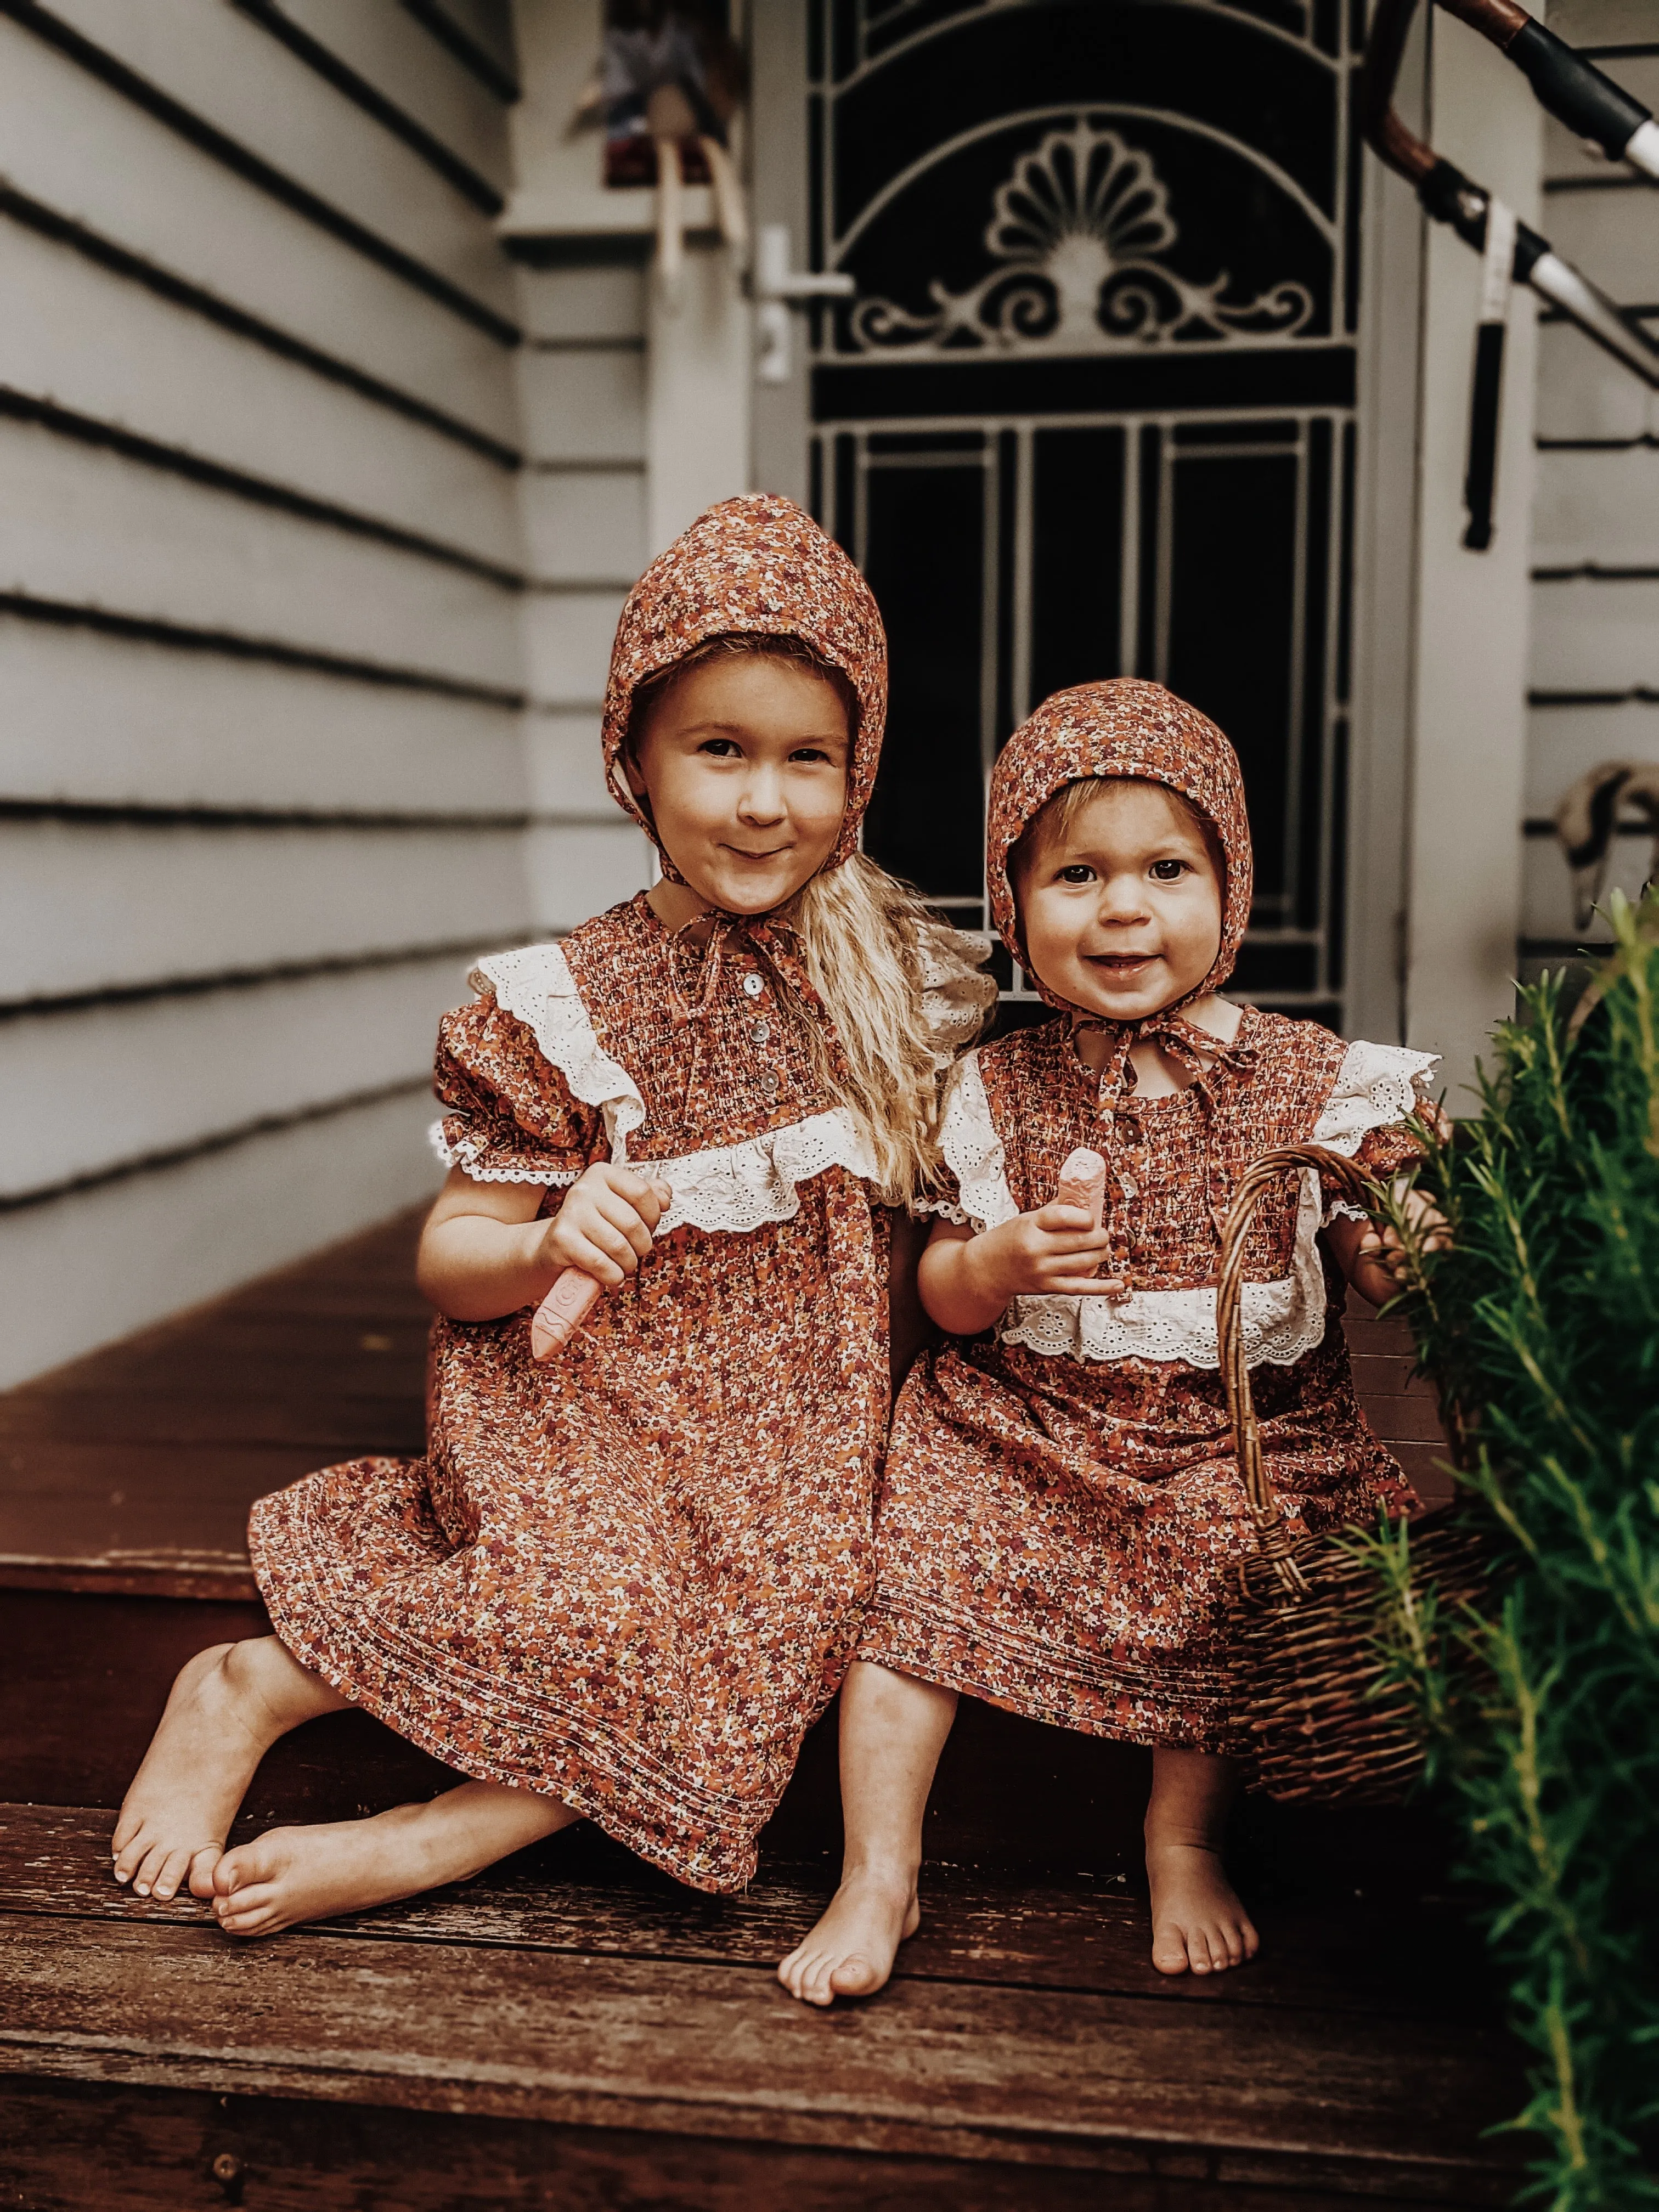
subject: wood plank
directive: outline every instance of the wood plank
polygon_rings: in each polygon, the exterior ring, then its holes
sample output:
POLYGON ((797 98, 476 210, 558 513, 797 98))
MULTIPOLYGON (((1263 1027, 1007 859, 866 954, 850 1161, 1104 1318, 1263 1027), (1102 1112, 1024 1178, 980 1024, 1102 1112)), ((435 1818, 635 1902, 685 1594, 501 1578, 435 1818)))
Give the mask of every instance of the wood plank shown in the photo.
MULTIPOLYGON (((562 2129, 532 2122, 9 2076, 1 2078, 0 2174, 32 2212, 84 2212, 87 2205, 118 2202, 126 2212, 202 2212, 240 2200, 261 2212, 1099 2212, 1103 2200, 1099 2172, 995 2161, 903 2158, 632 2130, 562 2129)), ((1145 2172, 1115 2172, 1109 2185, 1110 2212, 1352 2212, 1353 2197, 1315 2190, 1217 2181, 1208 2157, 1155 2152, 1145 2172)), ((1401 2212, 1425 2201, 1366 2193, 1367 2212, 1401 2212)))
POLYGON ((0 325, 0 382, 73 410, 422 534, 439 536, 486 559, 515 567, 521 556, 513 477, 495 459, 254 343, 21 225, 0 225, 0 283, 11 310, 0 325), (112 325, 122 332, 118 346, 106 342, 112 325))
MULTIPOLYGON (((1176 1982, 1152 1968, 1146 1903, 1114 1884, 1010 1881, 962 1867, 929 1866, 923 1878, 923 1926, 899 1953, 900 1978, 1128 1995, 1155 2001, 1305 2008, 1405 2019, 1491 2021, 1494 2012, 1490 1966, 1466 1922, 1447 1905, 1419 1905, 1403 1919, 1396 1900, 1335 1899, 1316 1910, 1282 1903, 1261 1909, 1263 1954, 1249 1968, 1206 1980, 1176 1982)), ((319 1926, 319 1936, 737 1965, 772 1966, 809 1932, 834 1887, 831 1867, 767 1858, 753 1887, 738 1897, 713 1898, 684 1888, 585 1825, 507 1861, 472 1882, 319 1926)), ((189 1897, 167 1904, 136 1898, 112 1881, 106 1849, 115 1815, 107 1809, 0 1804, 0 1908, 51 1917, 210 1927, 206 1907, 189 1897)), ((235 1839, 259 1832, 258 1822, 241 1821, 235 1839)))
POLYGON ((8 179, 15 189, 266 322, 514 447, 519 426, 510 358, 495 338, 214 161, 13 22, 0 20, 0 87, 3 87, 8 179))
POLYGON ((1431 1395, 1404 1393, 1385 1396, 1363 1395, 1361 1407, 1375 1432, 1388 1443, 1407 1442, 1431 1444, 1440 1453, 1447 1449, 1437 1402, 1431 1395))
POLYGON ((0 514, 0 559, 9 583, 49 600, 113 609, 131 617, 279 641, 288 645, 513 691, 520 678, 519 599, 504 581, 58 434, 44 425, 7 419, 0 424, 0 460, 8 493, 0 514))
POLYGON ((155 981, 403 949, 423 942, 497 944, 522 930, 526 896, 517 831, 510 828, 442 832, 430 830, 21 822, 0 823, 0 998, 52 997, 155 981))
POLYGON ((81 1589, 119 1587, 123 1572, 211 1565, 236 1577, 235 1595, 246 1585, 246 1528, 251 1503, 314 1469, 315 1455, 305 1447, 245 1448, 85 1444, 52 1440, 0 1443, 0 1587, 68 1587, 20 1571, 27 1564, 82 1570, 81 1589))
POLYGON ((504 194, 510 189, 514 175, 501 102, 392 0, 279 0, 283 13, 504 194))
MULTIPOLYGON (((189 1144, 202 1133, 297 1111, 325 1097, 368 1093, 426 1074, 441 1015, 467 996, 461 957, 447 952, 434 959, 275 981, 264 986, 86 1007, 8 1026, 6 1089, 0 1101, 0 1193, 38 1188, 189 1144), (123 1071, 118 1085, 106 1079, 112 1067, 123 1071)), ((316 1317, 314 1340, 353 1341, 334 1316, 316 1317)))
POLYGON ((0 1397, 0 1437, 28 1440, 57 1439, 124 1445, 137 1428, 144 1443, 305 1447, 319 1467, 372 1452, 417 1456, 425 1448, 425 1429, 420 1412, 400 1399, 297 1399, 293 1393, 216 1399, 158 1392, 105 1395, 39 1392, 28 1396, 0 1397))
POLYGON ((187 653, 95 632, 25 622, 0 623, 0 682, 6 687, 9 796, 108 804, 328 813, 396 813, 408 810, 411 793, 433 813, 507 812, 525 805, 523 740, 519 717, 498 706, 204 653, 187 653))
POLYGON ((490 219, 398 137, 378 127, 292 52, 236 9, 201 8, 195 0, 150 0, 136 10, 121 0, 58 0, 58 12, 102 51, 115 56, 246 149, 496 313, 512 319, 512 273, 493 235, 490 219))
POLYGON ((0 2046, 15 2070, 63 2077, 323 2099, 927 2154, 1145 2169, 1160 2149, 1217 2152, 1236 2172, 1283 2181, 1302 2170, 1407 2194, 1459 2185, 1471 2203, 1496 2196, 1505 2171, 1477 2132, 1514 2105, 1513 2063, 1498 2037, 1463 2024, 1413 2023, 1410 2033, 1349 2014, 1279 2010, 1270 2038, 1241 2034, 1228 2007, 902 1980, 872 2005, 813 2016, 790 2000, 767 1970, 446 1946, 438 1960, 422 1946, 292 1932, 280 1943, 239 1949, 210 1930, 10 1917, 3 1929, 10 2000, 0 2046))

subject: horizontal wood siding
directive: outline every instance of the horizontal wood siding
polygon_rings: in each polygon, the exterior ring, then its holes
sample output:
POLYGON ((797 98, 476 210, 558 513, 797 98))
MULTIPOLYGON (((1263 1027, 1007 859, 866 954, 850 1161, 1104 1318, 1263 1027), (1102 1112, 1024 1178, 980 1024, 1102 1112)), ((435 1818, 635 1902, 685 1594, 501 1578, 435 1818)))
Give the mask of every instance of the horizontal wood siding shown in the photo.
MULTIPOLYGON (((1577 778, 1604 760, 1659 760, 1659 398, 1565 324, 1546 320, 1540 332, 1537 478, 1533 520, 1532 642, 1520 973, 1528 978, 1607 933, 1599 917, 1586 933, 1575 923, 1569 869, 1546 824, 1560 795, 1577 778)), ((1633 173, 1591 155, 1559 125, 1547 125, 1544 227, 1554 245, 1625 306, 1639 310, 1645 329, 1659 340, 1659 202, 1633 173)), ((1648 0, 1554 0, 1549 23, 1650 107, 1659 106, 1659 13, 1648 0)), ((1616 840, 1607 882, 1636 895, 1648 870, 1650 841, 1627 834, 1616 840)))
POLYGON ((465 958, 450 953, 224 989, 74 1007, 53 1018, 11 1021, 2 1032, 9 1075, 0 1098, 0 1206, 10 1208, 179 1154, 264 1121, 403 1086, 416 1091, 430 1072, 432 1036, 443 1011, 468 999, 465 958), (177 1080, 181 1067, 192 1071, 188 1089, 177 1080))
POLYGON ((7 1381, 72 1355, 420 1198, 438 1175, 424 1143, 434 1029, 478 950, 522 938, 535 919, 526 853, 535 815, 526 760, 516 282, 491 228, 508 170, 509 48, 478 58, 481 24, 500 42, 504 10, 433 23, 395 0, 0 0, 0 1375, 7 1381))
POLYGON ((520 486, 531 584, 522 603, 526 665, 528 773, 536 823, 528 839, 533 913, 542 928, 565 930, 651 881, 650 848, 606 792, 599 752, 599 714, 617 622, 627 591, 647 560, 643 270, 635 259, 606 264, 521 271, 520 315, 527 336, 518 359, 526 459, 520 486))
MULTIPOLYGON (((512 446, 517 422, 503 341, 202 150, 9 16, 0 13, 0 82, 4 95, 7 181, 14 189, 178 277, 219 295, 273 326, 409 392, 512 446)), ((341 97, 340 129, 374 127, 341 97)), ((204 15, 224 0, 197 0, 204 15)))

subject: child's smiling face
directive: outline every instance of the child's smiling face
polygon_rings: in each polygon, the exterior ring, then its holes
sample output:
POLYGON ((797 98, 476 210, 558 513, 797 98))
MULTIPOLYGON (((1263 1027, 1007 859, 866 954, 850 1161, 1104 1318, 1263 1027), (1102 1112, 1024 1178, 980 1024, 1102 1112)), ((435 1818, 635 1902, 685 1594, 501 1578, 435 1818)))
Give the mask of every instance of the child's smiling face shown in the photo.
POLYGON ((635 758, 624 761, 630 787, 648 806, 663 847, 690 891, 706 905, 739 914, 764 914, 792 896, 823 866, 836 846, 845 809, 850 746, 847 711, 834 684, 796 663, 747 652, 696 663, 651 708, 635 758))
POLYGON ((1163 785, 1130 779, 1103 779, 1057 830, 1035 824, 1031 850, 1018 859, 1015 880, 1024 939, 1032 971, 1054 995, 1117 1023, 1141 1021, 1185 998, 1200 985, 1217 957, 1221 939, 1223 886, 1218 862, 1193 814, 1163 785))

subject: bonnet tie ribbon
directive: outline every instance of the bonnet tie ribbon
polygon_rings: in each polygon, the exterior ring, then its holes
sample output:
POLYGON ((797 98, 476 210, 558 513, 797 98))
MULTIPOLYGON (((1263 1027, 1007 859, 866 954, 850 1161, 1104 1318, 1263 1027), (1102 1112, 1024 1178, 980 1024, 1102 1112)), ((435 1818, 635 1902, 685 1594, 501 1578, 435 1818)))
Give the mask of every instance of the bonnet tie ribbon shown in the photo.
MULTIPOLYGON (((1127 1200, 1139 1195, 1146 1165, 1146 1140, 1141 1117, 1145 1103, 1136 1088, 1128 1054, 1137 1042, 1153 1042, 1188 1072, 1202 1117, 1205 1196, 1218 1240, 1231 1197, 1226 1163, 1220 1158, 1215 1078, 1221 1074, 1247 1082, 1255 1073, 1258 1057, 1255 1048, 1226 1043, 1173 1011, 1131 1024, 1113 1024, 1098 1018, 1073 1018, 1073 1039, 1085 1029, 1099 1029, 1108 1036, 1108 1049, 1097 1088, 1097 1116, 1101 1123, 1101 1146, 1121 1195, 1127 1200)), ((1118 1212, 1103 1273, 1128 1279, 1130 1252, 1122 1214, 1118 1212)))

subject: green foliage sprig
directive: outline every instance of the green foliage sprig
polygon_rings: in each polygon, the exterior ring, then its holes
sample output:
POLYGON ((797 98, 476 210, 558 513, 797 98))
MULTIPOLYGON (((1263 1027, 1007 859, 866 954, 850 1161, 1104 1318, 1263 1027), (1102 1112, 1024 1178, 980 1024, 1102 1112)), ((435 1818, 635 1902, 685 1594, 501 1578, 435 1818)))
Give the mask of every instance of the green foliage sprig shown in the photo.
POLYGON ((1429 1146, 1417 1182, 1450 1223, 1450 1249, 1425 1252, 1396 1205, 1393 1217, 1408 1246, 1410 1285, 1394 1309, 1408 1317, 1460 1452, 1459 1509, 1488 1530, 1498 1572, 1479 1613, 1449 1621, 1412 1581, 1405 1531, 1375 1539, 1394 1672, 1415 1689, 1428 1747, 1430 1785, 1452 1800, 1462 1838, 1460 1871, 1478 1886, 1489 1938, 1508 1975, 1511 2022, 1531 2056, 1529 2101, 1512 2124, 1537 2140, 1526 2199, 1568 2212, 1630 2212, 1659 2204, 1653 2161, 1659 2135, 1659 893, 1634 908, 1615 894, 1609 908, 1615 950, 1575 1013, 1557 976, 1522 992, 1521 1017, 1495 1031, 1495 1066, 1480 1070, 1480 1114, 1429 1146))

